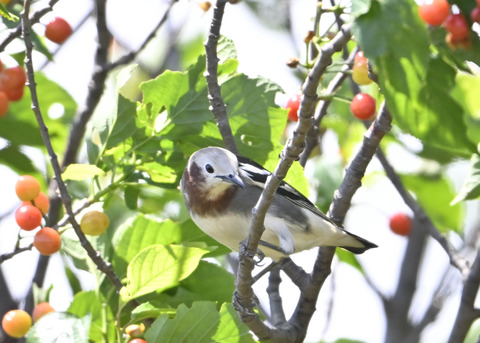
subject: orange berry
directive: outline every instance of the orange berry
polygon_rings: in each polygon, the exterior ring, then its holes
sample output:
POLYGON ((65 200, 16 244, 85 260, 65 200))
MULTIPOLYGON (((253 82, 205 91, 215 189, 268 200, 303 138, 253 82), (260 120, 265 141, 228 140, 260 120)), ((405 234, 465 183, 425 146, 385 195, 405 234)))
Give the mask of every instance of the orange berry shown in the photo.
POLYGON ((61 240, 60 236, 57 231, 52 228, 48 227, 43 227, 35 234, 34 239, 33 246, 43 255, 51 255, 55 253, 60 249, 61 245, 61 240))
POLYGON ((42 302, 35 306, 32 313, 33 321, 36 322, 42 317, 48 313, 53 312, 55 311, 51 305, 47 302, 42 302))
POLYGON ((20 200, 24 201, 28 201, 32 200, 38 196, 41 190, 40 184, 37 179, 32 176, 28 175, 24 175, 19 177, 17 182, 15 188, 16 193, 20 200))
POLYGON ((2 320, 2 327, 5 332, 10 336, 15 338, 19 338, 24 337, 29 330, 32 324, 32 319, 30 315, 26 312, 22 310, 17 309, 9 311, 5 314, 2 320))

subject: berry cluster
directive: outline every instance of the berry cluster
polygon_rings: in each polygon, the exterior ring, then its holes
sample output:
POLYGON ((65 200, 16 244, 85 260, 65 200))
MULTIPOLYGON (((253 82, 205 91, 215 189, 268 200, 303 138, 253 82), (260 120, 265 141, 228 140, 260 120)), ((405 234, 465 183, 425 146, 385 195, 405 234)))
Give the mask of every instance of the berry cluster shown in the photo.
MULTIPOLYGON (((29 175, 20 176, 15 186, 15 190, 18 197, 22 201, 21 205, 17 210, 15 214, 15 220, 20 228, 26 231, 31 231, 42 225, 43 216, 46 215, 49 209, 49 199, 41 190, 40 184, 37 179, 29 175)), ((37 231, 34 237, 33 245, 42 255, 50 255, 58 251, 61 246, 61 240, 57 231, 52 228, 44 226, 37 231)))
MULTIPOLYGON (((447 0, 425 0, 419 7, 419 14, 421 19, 426 23, 432 26, 438 26, 443 25, 447 32, 445 40, 452 49, 455 49, 459 47, 467 49, 471 46, 470 33, 470 26, 465 17, 462 13, 451 13, 450 5, 447 0)), ((480 0, 477 0, 477 7, 474 8, 470 14, 472 22, 480 23, 480 0)))
MULTIPOLYGON (((351 102, 350 107, 352 114, 357 118, 361 120, 367 120, 371 119, 374 115, 376 110, 376 102, 374 98, 368 94, 364 93, 359 93, 354 96, 351 102)), ((359 85, 370 85, 373 81, 369 77, 368 63, 368 59, 364 55, 363 50, 356 53, 354 59, 354 63, 352 69, 352 77, 353 81, 359 85)))
POLYGON ((18 66, 4 69, 2 64, 0 61, 0 117, 4 116, 8 110, 10 101, 18 101, 23 97, 25 85, 27 79, 25 71, 22 66, 18 66))

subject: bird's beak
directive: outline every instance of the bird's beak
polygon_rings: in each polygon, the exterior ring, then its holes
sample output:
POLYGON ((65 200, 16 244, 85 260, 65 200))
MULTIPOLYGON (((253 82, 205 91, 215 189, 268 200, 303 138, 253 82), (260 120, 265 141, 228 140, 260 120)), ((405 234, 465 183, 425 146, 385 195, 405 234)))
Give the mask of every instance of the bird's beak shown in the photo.
POLYGON ((232 174, 228 175, 222 176, 217 176, 220 178, 225 182, 234 184, 244 189, 245 189, 245 187, 244 183, 241 179, 237 174, 232 174))

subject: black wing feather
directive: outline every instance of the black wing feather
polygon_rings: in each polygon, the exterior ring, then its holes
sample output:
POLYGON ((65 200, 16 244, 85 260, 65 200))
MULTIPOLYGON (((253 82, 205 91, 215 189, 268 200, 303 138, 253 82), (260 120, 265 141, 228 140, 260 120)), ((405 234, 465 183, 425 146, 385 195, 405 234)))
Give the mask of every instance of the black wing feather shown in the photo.
MULTIPOLYGON (((297 190, 293 187, 284 181, 282 181, 276 192, 278 194, 288 199, 288 200, 301 207, 307 209, 329 222, 336 226, 336 224, 316 207, 312 202, 297 190)), ((249 159, 242 156, 237 156, 239 162, 240 168, 245 165, 249 165, 253 166, 263 172, 256 173, 249 169, 243 168, 244 171, 249 174, 250 178, 255 182, 265 184, 269 175, 271 175, 271 172, 267 170, 259 164, 254 161, 249 159)))

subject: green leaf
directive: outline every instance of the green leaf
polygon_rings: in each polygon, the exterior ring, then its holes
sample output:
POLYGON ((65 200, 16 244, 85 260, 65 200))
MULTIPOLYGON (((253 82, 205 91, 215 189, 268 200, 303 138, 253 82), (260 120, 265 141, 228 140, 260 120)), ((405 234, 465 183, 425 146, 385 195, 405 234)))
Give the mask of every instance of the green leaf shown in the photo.
POLYGON ((361 273, 364 274, 364 271, 362 267, 358 261, 355 255, 343 249, 336 249, 336 254, 338 258, 340 261, 348 264, 356 269, 361 273))
POLYGON ((4 5, 0 3, 0 15, 7 19, 8 20, 14 22, 18 22, 19 20, 19 18, 15 15, 7 10, 4 5))
POLYGON ((235 289, 234 284, 235 281, 234 276, 223 268, 208 262, 200 261, 199 265, 191 275, 180 283, 181 286, 187 290, 198 295, 198 300, 209 300, 219 302, 217 303, 231 302, 233 293, 235 289))
POLYGON ((45 314, 28 332, 26 338, 26 343, 57 343, 60 336, 63 342, 88 343, 89 339, 88 335, 90 323, 90 317, 87 315, 81 318, 69 313, 55 312, 45 314))
POLYGON ((194 271, 203 255, 209 251, 193 247, 186 247, 171 245, 153 245, 144 249, 138 254, 134 258, 127 268, 127 286, 122 289, 121 296, 125 302, 154 291, 160 292, 171 287, 175 286, 194 271))
POLYGON ((34 30, 30 30, 30 37, 32 40, 33 45, 35 50, 39 52, 45 56, 49 61, 53 61, 53 56, 50 52, 50 51, 46 45, 43 38, 37 34, 34 30))
MULTIPOLYGON (((70 133, 70 131, 65 128, 70 126, 73 117, 76 111, 76 104, 72 97, 62 88, 54 82, 48 79, 41 73, 36 73, 35 78, 40 106, 45 123, 48 128, 52 144, 56 153, 61 156, 66 147, 65 143, 70 133)), ((36 119, 32 111, 29 88, 25 88, 25 93, 21 100, 9 103, 9 112, 2 119, 2 125, 0 125, 0 136, 8 141, 12 142, 16 145, 24 145, 45 148, 36 119)))
POLYGON ((458 232, 462 229, 464 211, 462 206, 458 204, 452 206, 451 203, 455 195, 454 188, 448 179, 442 175, 410 174, 401 175, 401 179, 407 189, 415 194, 416 198, 419 203, 435 224, 443 233, 450 229, 458 232))
POLYGON ((108 335, 110 337, 115 338, 115 332, 114 317, 110 309, 104 306, 105 300, 101 294, 98 294, 94 291, 85 291, 76 294, 67 311, 81 318, 87 316, 89 316, 91 322, 90 325, 89 340, 96 342, 104 341, 104 337, 108 335), (108 332, 104 332, 106 328, 108 332))
MULTIPOLYGON (((478 98, 478 94, 475 90, 480 89, 480 75, 472 75, 461 72, 457 74, 453 88, 450 95, 456 100, 457 104, 461 106, 463 110, 463 115, 466 125, 466 134, 471 141, 480 144, 480 102, 478 98)), ((480 149, 479 144, 476 149, 480 149)))
POLYGON ((185 342, 208 343, 213 342, 212 338, 219 326, 220 316, 217 310, 215 302, 195 302, 189 310, 185 305, 179 305, 175 318, 171 319, 166 315, 162 315, 155 320, 151 327, 146 333, 146 340, 150 343, 170 343, 185 342))
POLYGON ((62 247, 61 252, 69 257, 72 261, 76 268, 87 271, 90 271, 88 263, 89 258, 87 253, 85 249, 79 244, 78 238, 75 233, 71 228, 64 231, 61 235, 62 243, 62 247))
POLYGON ((80 181, 90 179, 96 176, 101 176, 105 174, 103 170, 94 165, 86 164, 69 164, 65 170, 62 174, 62 180, 73 180, 80 181))
POLYGON ((452 200, 451 205, 455 205, 461 201, 466 200, 476 199, 476 198, 480 197, 480 157, 477 153, 471 156, 470 165, 470 169, 469 174, 466 179, 460 191, 454 199, 452 200))
POLYGON ((176 314, 176 310, 172 308, 159 308, 149 302, 143 302, 132 311, 131 319, 134 323, 148 318, 156 318, 161 315, 165 314, 169 316, 173 316, 176 314))
POLYGON ((224 303, 221 308, 220 313, 220 321, 218 329, 214 336, 212 338, 215 342, 230 343, 251 343, 255 342, 251 334, 249 329, 240 319, 232 304, 230 303, 224 303))
POLYGON ((134 135, 135 132, 139 129, 136 125, 136 104, 125 98, 119 94, 118 99, 116 115, 114 122, 110 124, 111 126, 108 133, 108 137, 106 141, 106 149, 109 149, 123 142, 128 138, 134 135))
POLYGON ((15 171, 20 174, 29 174, 29 172, 33 172, 37 170, 36 169, 33 164, 29 157, 22 152, 19 146, 11 144, 0 150, 0 163, 9 167, 15 171))

